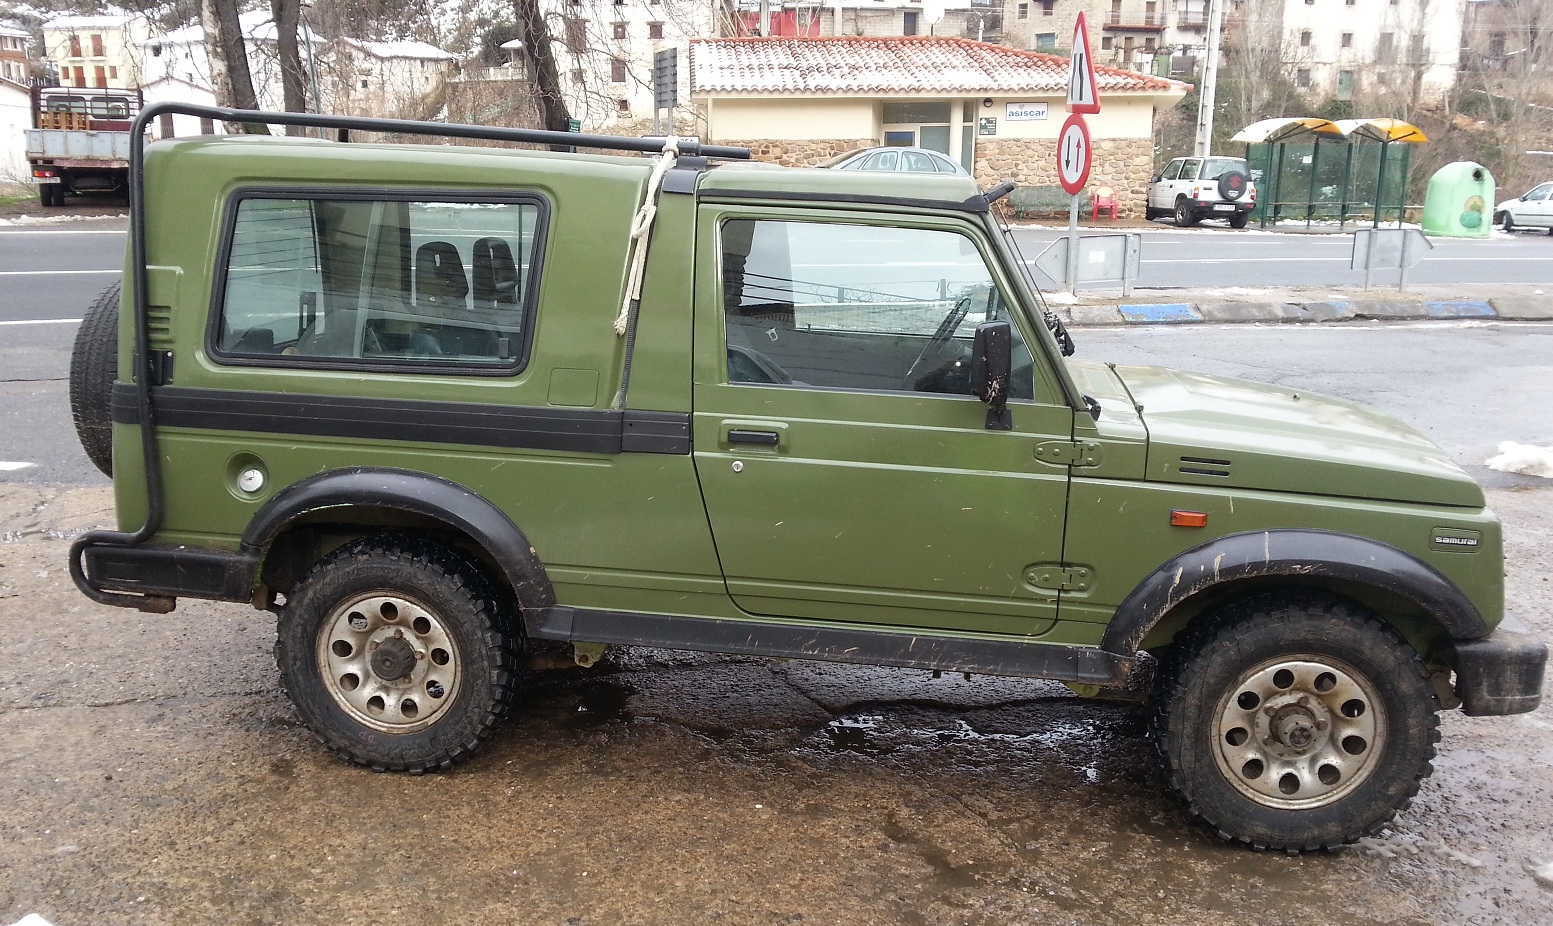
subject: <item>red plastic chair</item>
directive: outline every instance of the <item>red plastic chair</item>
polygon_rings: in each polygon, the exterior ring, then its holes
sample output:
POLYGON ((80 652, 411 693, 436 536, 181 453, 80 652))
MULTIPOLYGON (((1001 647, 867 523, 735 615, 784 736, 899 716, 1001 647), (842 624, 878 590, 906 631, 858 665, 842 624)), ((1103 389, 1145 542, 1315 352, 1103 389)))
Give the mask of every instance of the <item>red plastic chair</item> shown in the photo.
POLYGON ((1117 220, 1119 211, 1119 204, 1114 189, 1108 186, 1100 186, 1095 188, 1092 198, 1092 221, 1098 219, 1099 213, 1103 210, 1108 210, 1110 220, 1117 220))

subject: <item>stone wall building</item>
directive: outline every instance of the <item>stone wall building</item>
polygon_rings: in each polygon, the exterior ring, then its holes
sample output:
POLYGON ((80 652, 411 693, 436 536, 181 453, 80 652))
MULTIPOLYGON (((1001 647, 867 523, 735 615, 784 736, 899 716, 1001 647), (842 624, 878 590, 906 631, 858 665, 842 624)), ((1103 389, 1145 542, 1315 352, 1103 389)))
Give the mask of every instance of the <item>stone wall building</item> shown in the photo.
MULTIPOLYGON (((944 153, 967 168, 984 187, 1009 179, 1022 186, 1056 186, 1056 141, 1064 119, 1069 59, 951 37, 864 37, 786 38, 705 39, 691 44, 691 99, 712 142, 750 147, 756 159, 794 166, 812 165, 851 149, 876 145, 920 146, 944 153)), ((1123 212, 1139 215, 1152 167, 1153 122, 1156 111, 1176 105, 1190 87, 1180 82, 1106 67, 1097 67, 1101 112, 1086 117, 1095 149, 1089 187, 1108 185, 1120 192, 1123 212)))

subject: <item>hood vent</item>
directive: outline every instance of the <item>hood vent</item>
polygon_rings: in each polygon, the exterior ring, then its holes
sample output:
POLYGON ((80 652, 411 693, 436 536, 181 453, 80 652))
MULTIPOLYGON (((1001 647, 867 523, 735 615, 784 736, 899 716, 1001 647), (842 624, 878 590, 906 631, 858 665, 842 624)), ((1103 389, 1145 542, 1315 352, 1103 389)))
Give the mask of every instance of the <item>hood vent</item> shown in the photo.
POLYGON ((1213 477, 1226 478, 1230 476, 1231 461, 1225 460, 1183 456, 1180 460, 1179 472, 1185 474, 1213 477))

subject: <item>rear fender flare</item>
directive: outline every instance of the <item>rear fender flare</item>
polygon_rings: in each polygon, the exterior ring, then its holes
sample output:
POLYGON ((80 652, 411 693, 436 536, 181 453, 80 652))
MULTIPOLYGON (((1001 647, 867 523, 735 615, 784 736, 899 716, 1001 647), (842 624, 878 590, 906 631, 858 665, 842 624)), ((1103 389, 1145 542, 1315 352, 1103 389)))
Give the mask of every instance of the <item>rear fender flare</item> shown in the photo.
POLYGON ((243 533, 242 550, 262 559, 281 535, 304 516, 329 509, 367 508, 396 510, 434 519, 465 535, 482 548, 499 567, 523 610, 546 608, 556 604, 555 592, 540 559, 524 533, 493 503, 465 487, 436 476, 404 470, 376 467, 355 467, 316 474, 290 485, 264 504, 243 533))
POLYGON ((1233 534, 1213 540, 1172 558, 1143 580, 1118 607, 1104 634, 1101 648, 1118 655, 1133 656, 1152 628, 1184 601, 1218 586, 1239 580, 1272 577, 1329 577, 1374 587, 1408 599, 1434 618, 1453 640, 1469 640, 1484 637, 1491 631, 1475 606, 1452 582, 1428 564, 1399 549, 1371 539, 1320 530, 1274 530, 1233 534))

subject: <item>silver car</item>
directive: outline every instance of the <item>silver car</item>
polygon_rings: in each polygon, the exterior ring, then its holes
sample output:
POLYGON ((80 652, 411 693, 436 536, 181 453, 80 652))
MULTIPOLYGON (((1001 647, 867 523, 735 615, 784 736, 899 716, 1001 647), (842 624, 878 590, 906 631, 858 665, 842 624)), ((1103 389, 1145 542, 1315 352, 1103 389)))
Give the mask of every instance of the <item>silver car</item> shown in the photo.
POLYGON ((964 176, 970 176, 965 168, 942 153, 923 148, 887 146, 857 149, 831 159, 820 166, 837 169, 958 174, 964 176))
POLYGON ((1504 201, 1497 205, 1494 217, 1496 224, 1501 224, 1505 231, 1513 231, 1519 228, 1547 228, 1553 235, 1553 181, 1540 184, 1518 198, 1504 201))

